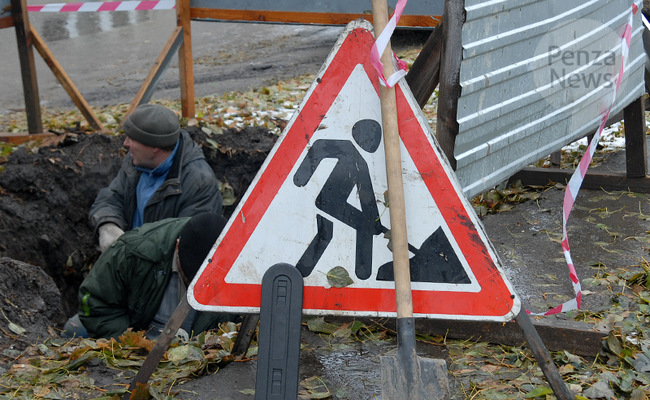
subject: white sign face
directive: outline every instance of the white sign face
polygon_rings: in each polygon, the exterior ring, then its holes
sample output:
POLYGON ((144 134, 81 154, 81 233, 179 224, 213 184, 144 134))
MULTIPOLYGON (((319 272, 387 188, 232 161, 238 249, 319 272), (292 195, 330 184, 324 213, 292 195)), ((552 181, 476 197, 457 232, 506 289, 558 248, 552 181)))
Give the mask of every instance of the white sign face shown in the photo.
MULTIPOLYGON (((394 288, 394 281, 376 280, 380 267, 392 261, 392 255, 384 233, 390 229, 389 210, 385 203, 384 194, 387 190, 384 147, 382 138, 379 97, 363 67, 357 66, 352 73, 275 197, 243 250, 226 276, 226 282, 253 284, 260 282, 265 271, 274 264, 284 262, 301 268, 300 261, 315 238, 319 242, 322 253, 314 265, 302 267, 305 286, 330 287, 327 278, 328 271, 338 266, 345 268, 354 282, 350 287, 394 288), (364 125, 367 132, 377 134, 379 146, 371 152, 365 150, 353 139, 353 129, 361 130, 364 125), (324 232, 331 232, 331 239, 323 240, 324 232), (322 196, 322 205, 318 205, 317 196, 322 196), (371 200, 362 205, 361 197, 371 200)), ((409 243, 413 247, 411 258, 415 255, 426 239, 437 231, 449 242, 452 251, 438 257, 454 258, 460 282, 413 282, 413 288, 424 290, 457 290, 460 284, 465 291, 478 291, 479 287, 447 226, 413 162, 403 147, 403 166, 409 243)))

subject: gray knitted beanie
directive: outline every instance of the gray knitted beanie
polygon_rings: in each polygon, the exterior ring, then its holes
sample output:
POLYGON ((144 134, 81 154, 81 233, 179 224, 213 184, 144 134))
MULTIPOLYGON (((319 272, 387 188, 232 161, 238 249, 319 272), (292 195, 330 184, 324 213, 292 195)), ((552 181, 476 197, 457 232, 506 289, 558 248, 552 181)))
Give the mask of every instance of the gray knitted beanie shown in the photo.
POLYGON ((144 104, 137 107, 125 120, 123 126, 126 135, 132 139, 148 146, 160 148, 171 147, 177 142, 180 132, 180 124, 177 115, 171 110, 162 106, 154 104, 144 104))

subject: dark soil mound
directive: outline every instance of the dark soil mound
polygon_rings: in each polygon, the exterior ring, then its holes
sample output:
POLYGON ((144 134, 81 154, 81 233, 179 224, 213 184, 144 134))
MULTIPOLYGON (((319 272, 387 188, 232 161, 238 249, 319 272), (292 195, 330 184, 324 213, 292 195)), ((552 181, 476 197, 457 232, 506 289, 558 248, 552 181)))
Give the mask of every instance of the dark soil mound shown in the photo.
MULTIPOLYGON (((77 309, 76 293, 85 273, 99 255, 88 220, 88 211, 99 190, 109 184, 119 169, 125 150, 122 146, 123 138, 102 134, 78 135, 69 133, 59 138, 55 144, 34 149, 25 146, 18 148, 0 168, 0 256, 22 261, 42 268, 54 281, 62 293, 64 315, 72 315, 77 309)), ((276 136, 261 128, 248 128, 241 131, 230 130, 218 135, 208 135, 200 129, 188 127, 190 134, 203 148, 207 159, 219 180, 232 192, 228 196, 235 205, 252 180, 275 142, 276 136)), ((224 210, 227 217, 232 211, 234 204, 224 210)))
POLYGON ((79 135, 69 134, 56 145, 33 149, 22 146, 14 151, 0 174, 0 215, 0 255, 39 266, 54 279, 63 296, 66 315, 75 308, 69 300, 76 298, 76 289, 83 278, 83 273, 99 254, 94 244, 93 233, 88 223, 88 211, 99 189, 107 185, 116 173, 123 155, 121 140, 107 135, 79 135))
POLYGON ((57 333, 53 328, 63 323, 64 319, 61 307, 61 295, 52 280, 41 268, 5 257, 0 259, 0 309, 2 313, 0 320, 0 350, 0 373, 15 359, 20 356, 22 351, 28 346, 57 333))
POLYGON ((274 144, 278 136, 261 127, 251 127, 240 131, 234 130, 227 131, 222 134, 209 136, 199 129, 187 129, 194 140, 202 145, 205 156, 219 181, 230 186, 233 190, 234 198, 230 198, 228 193, 224 193, 225 203, 230 200, 235 203, 224 208, 224 216, 229 217, 237 203, 252 181, 274 144), (215 146, 209 142, 215 142, 219 145, 215 146))

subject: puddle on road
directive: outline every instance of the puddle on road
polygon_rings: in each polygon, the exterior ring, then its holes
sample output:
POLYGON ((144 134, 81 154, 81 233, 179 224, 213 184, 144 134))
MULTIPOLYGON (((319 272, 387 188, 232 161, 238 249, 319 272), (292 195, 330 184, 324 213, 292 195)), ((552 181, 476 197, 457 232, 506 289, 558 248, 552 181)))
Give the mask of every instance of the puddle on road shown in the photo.
MULTIPOLYGON (((303 341, 310 343, 301 350, 301 359, 300 363, 301 380, 316 377, 322 380, 332 395, 331 399, 353 399, 357 400, 374 399, 380 399, 382 387, 380 365, 382 356, 395 356, 396 345, 394 340, 383 340, 343 343, 324 343, 325 338, 316 339, 316 335, 303 333, 303 341)), ((444 347, 430 345, 418 343, 416 349, 419 357, 445 359, 448 355, 444 347)))
POLYGON ((354 343, 347 345, 338 345, 331 347, 319 346, 302 350, 301 361, 301 379, 307 379, 313 377, 317 377, 323 381, 334 399, 357 399, 361 393, 369 399, 381 394, 380 355, 388 349, 387 341, 381 345, 370 343, 354 343))

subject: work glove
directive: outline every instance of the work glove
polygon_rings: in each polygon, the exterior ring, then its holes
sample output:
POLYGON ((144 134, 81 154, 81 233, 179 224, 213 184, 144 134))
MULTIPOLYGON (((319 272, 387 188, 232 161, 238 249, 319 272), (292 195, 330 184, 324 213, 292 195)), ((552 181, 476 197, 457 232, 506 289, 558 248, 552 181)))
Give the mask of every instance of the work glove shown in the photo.
POLYGON ((102 253, 106 248, 107 248, 124 233, 124 232, 120 227, 113 223, 105 223, 100 226, 98 230, 99 234, 99 248, 102 253))

